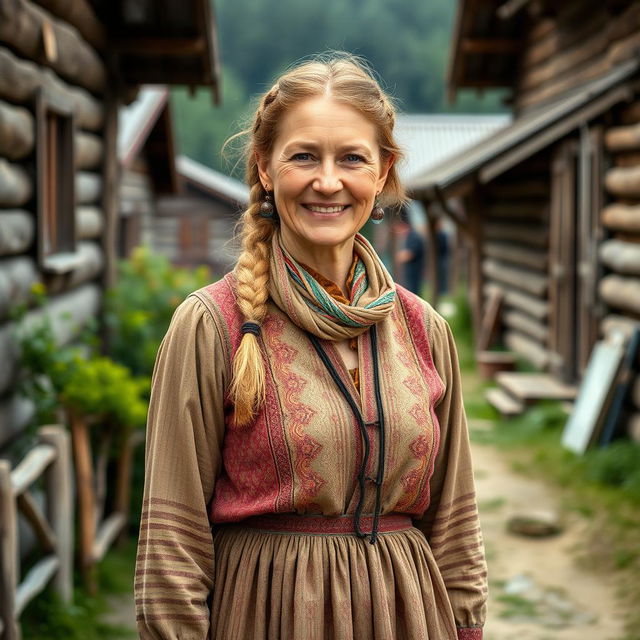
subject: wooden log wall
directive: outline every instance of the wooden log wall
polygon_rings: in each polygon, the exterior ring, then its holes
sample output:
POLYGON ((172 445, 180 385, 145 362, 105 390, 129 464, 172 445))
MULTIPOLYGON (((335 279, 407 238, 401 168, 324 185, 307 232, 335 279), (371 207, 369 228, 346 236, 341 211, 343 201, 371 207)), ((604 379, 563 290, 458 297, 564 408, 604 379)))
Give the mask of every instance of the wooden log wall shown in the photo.
MULTIPOLYGON (((605 175, 605 186, 610 200, 607 206, 603 209, 601 219, 609 237, 601 243, 599 256, 605 271, 599 285, 599 293, 609 312, 603 321, 601 329, 605 334, 613 330, 621 331, 628 336, 640 325, 640 134, 640 97, 636 102, 620 109, 613 117, 615 124, 605 132, 605 145, 611 156, 611 166, 605 175)), ((640 439, 640 374, 633 383, 627 406, 629 418, 628 431, 630 436, 640 439)), ((640 355, 637 364, 640 368, 640 355)))
MULTIPOLYGON (((16 354, 8 314, 12 306, 22 302, 31 303, 31 286, 39 281, 45 285, 49 299, 48 312, 52 316, 57 342, 70 343, 89 319, 98 314, 101 298, 100 280, 103 276, 105 260, 102 235, 106 226, 102 204, 106 109, 104 97, 108 81, 106 67, 96 49, 104 44, 104 30, 85 0, 64 1, 56 0, 0 0, 0 447, 5 446, 26 424, 34 413, 32 403, 16 394, 16 354), (54 101, 73 105, 74 131, 73 149, 76 196, 76 222, 78 263, 74 270, 63 274, 42 273, 37 261, 36 174, 35 158, 38 145, 35 111, 36 96, 41 89, 54 101), (71 315, 71 322, 61 319, 64 313, 71 315)), ((27 324, 33 323, 43 312, 34 309, 27 315, 27 324)))
POLYGON ((485 241, 483 245, 483 271, 485 300, 495 288, 503 292, 503 305, 501 316, 504 345, 543 370, 551 362, 548 351, 549 333, 548 323, 549 317, 548 291, 549 287, 548 262, 550 195, 550 177, 547 159, 537 156, 508 172, 489 185, 486 194, 486 206, 485 241))
POLYGON ((543 16, 536 18, 531 28, 527 29, 527 38, 520 60, 520 67, 517 77, 515 106, 518 111, 524 111, 551 100, 590 80, 601 76, 617 65, 633 57, 640 43, 640 4, 633 0, 619 1, 613 9, 609 3, 592 0, 571 0, 557 5, 555 17, 543 16))

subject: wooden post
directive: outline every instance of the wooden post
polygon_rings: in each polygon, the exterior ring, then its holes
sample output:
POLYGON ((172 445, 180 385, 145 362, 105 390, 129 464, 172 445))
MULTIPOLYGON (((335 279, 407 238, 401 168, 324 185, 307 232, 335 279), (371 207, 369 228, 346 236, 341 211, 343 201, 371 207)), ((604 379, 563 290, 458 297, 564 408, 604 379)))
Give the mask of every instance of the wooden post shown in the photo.
POLYGON ((11 467, 8 461, 0 459, 0 614, 4 627, 3 640, 20 640, 21 636, 15 613, 16 605, 15 601, 18 577, 18 561, 17 520, 16 503, 14 498, 11 480, 11 467))
POLYGON ((144 441, 144 432, 141 430, 135 430, 127 437, 124 448, 118 460, 117 467, 117 473, 114 506, 114 511, 121 513, 123 515, 125 523, 119 537, 119 542, 123 542, 127 534, 127 528, 126 524, 130 508, 131 478, 133 458, 136 447, 144 441))
POLYGON ((96 534, 94 478, 89 430, 85 418, 70 411, 69 415, 73 447, 79 522, 79 538, 78 551, 80 568, 86 587, 90 593, 95 593, 97 589, 95 578, 93 555, 93 546, 96 534))
POLYGON ((468 215, 468 237, 470 244, 470 252, 468 270, 469 296, 473 321, 474 341, 478 339, 481 330, 483 310, 483 273, 482 269, 483 255, 483 232, 482 203, 481 196, 476 188, 466 200, 466 208, 468 215))
POLYGON ((433 212, 433 207, 428 211, 427 217, 428 229, 427 235, 428 255, 428 268, 429 278, 431 285, 431 295, 430 304, 437 309, 439 298, 439 276, 438 253, 437 230, 437 217, 433 212))
POLYGON ((73 588, 73 539, 74 505, 72 494, 71 469, 71 445, 68 432, 62 426, 52 425, 42 427, 39 431, 40 440, 56 449, 56 459, 46 470, 47 496, 47 514, 57 541, 57 555, 59 559, 59 567, 52 584, 64 603, 72 602, 73 588))

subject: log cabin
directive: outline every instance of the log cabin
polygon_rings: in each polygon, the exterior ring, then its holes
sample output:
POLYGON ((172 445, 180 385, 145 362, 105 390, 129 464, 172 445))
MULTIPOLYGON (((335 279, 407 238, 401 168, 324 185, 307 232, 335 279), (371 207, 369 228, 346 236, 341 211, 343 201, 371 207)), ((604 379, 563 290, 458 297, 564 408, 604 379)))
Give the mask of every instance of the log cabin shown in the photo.
MULTIPOLYGON (((596 340, 614 327, 630 332, 640 323, 640 4, 637 0, 571 0, 561 3, 544 0, 458 0, 447 82, 452 101, 460 90, 502 90, 513 111, 513 123, 488 139, 408 180, 409 192, 428 209, 439 203, 468 238, 470 251, 469 286, 476 335, 480 337, 488 315, 495 311, 494 296, 502 297, 498 323, 503 344, 549 376, 551 394, 572 396, 572 386, 580 383, 596 340), (447 202, 457 196, 464 202, 464 213, 448 209, 447 202)), ((628 401, 628 429, 640 423, 640 382, 636 380, 628 401)))
POLYGON ((144 245, 165 256, 175 265, 189 268, 205 265, 210 269, 213 278, 223 275, 235 261, 237 247, 232 242, 235 224, 241 211, 248 205, 249 190, 243 183, 210 168, 185 156, 176 155, 173 121, 169 93, 166 87, 145 86, 140 91, 136 100, 120 110, 118 147, 121 170, 119 209, 120 230, 118 244, 120 257, 128 257, 135 246, 144 245))
MULTIPOLYGON (((8 314, 14 304, 31 302, 31 287, 38 281, 45 286, 57 341, 70 342, 91 317, 99 317, 103 293, 114 281, 118 256, 120 169, 117 140, 119 107, 132 101, 140 84, 210 86, 214 102, 219 99, 220 73, 214 17, 209 0, 163 0, 156 2, 125 0, 0 0, 0 451, 17 437, 34 414, 31 402, 16 393, 16 359, 8 314), (62 314, 70 314, 72 322, 63 321, 62 314)), ((34 310, 27 318, 35 318, 41 311, 34 310)))

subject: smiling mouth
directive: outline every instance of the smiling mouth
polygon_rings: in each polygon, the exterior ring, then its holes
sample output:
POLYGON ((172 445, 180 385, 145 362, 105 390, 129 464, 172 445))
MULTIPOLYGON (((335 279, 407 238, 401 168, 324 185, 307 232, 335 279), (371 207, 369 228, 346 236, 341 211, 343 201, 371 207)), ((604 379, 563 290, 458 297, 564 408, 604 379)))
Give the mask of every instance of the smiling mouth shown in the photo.
POLYGON ((343 211, 350 205, 344 205, 324 206, 309 204, 303 204, 302 206, 307 209, 313 212, 318 213, 338 213, 343 211))

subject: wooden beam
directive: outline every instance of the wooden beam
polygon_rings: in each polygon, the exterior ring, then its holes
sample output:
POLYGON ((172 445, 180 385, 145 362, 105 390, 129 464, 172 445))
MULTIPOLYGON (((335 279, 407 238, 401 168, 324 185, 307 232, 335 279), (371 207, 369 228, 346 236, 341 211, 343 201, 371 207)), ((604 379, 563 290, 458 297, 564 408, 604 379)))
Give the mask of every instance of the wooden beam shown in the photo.
POLYGON ((461 44, 461 49, 464 53, 477 54, 505 54, 517 52, 523 44, 517 40, 509 38, 465 38, 461 44))
POLYGON ((18 498, 17 504, 19 509, 32 526, 38 540, 44 549, 48 552, 55 552, 57 545, 55 534, 42 513, 38 505, 29 491, 24 491, 18 498))
POLYGON ((507 0, 498 8, 497 13, 498 17, 503 20, 509 20, 529 4, 532 0, 507 0))
POLYGON ((103 48, 106 46, 107 36, 103 24, 99 21, 88 0, 34 0, 41 6, 64 21, 74 26, 79 31, 86 41, 96 48, 103 48))
POLYGON ((33 448, 14 469, 11 473, 11 479, 13 495, 17 497, 27 489, 43 472, 46 467, 55 459, 56 453, 54 448, 46 444, 42 444, 33 448))
POLYGON ((202 54, 206 49, 206 42, 204 37, 190 38, 137 38, 116 40, 113 46, 117 53, 121 54, 125 54, 149 56, 189 56, 202 54))

